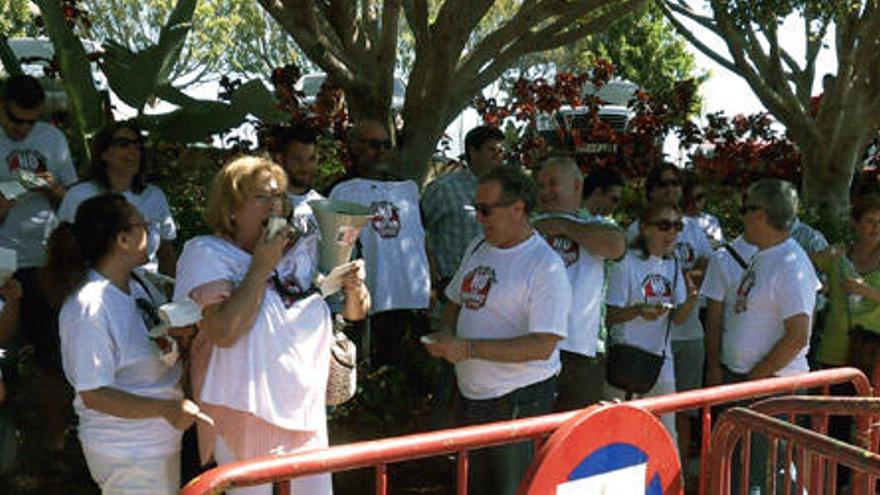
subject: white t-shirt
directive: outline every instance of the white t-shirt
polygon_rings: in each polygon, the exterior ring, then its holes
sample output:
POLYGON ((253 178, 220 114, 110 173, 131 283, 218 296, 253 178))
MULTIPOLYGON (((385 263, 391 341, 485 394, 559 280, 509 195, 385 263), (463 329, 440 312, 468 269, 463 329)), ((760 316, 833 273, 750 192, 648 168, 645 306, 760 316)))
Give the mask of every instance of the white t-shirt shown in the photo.
POLYGON ((696 216, 686 216, 696 223, 704 233, 710 243, 717 245, 724 242, 723 232, 718 219, 713 215, 707 212, 700 212, 700 214, 696 216))
MULTIPOLYGON (((19 170, 35 172, 50 171, 57 182, 64 186, 69 186, 78 180, 72 162, 66 138, 59 130, 44 122, 37 122, 23 141, 11 141, 0 127, 0 181, 13 180, 13 173, 19 170)), ((17 253, 18 268, 38 267, 45 263, 46 251, 46 241, 58 222, 53 208, 45 195, 37 192, 29 192, 19 198, 0 225, 0 247, 12 249, 17 253)))
MULTIPOLYGON (((560 349, 594 358, 597 351, 605 281, 604 258, 591 253, 566 236, 544 237, 550 247, 559 255, 565 265, 569 282, 572 288, 572 308, 569 315, 567 337, 560 344, 560 349)), ((538 215, 533 221, 543 218, 562 216, 570 220, 583 223, 593 222, 607 223, 585 212, 578 212, 582 216, 570 215, 538 215)))
MULTIPOLYGON (((725 316, 725 329, 722 339, 722 363, 736 373, 747 373, 764 358, 785 334, 784 320, 799 314, 808 315, 811 327, 816 295, 821 286, 812 264, 804 251, 795 240, 789 238, 783 243, 758 252, 753 256, 748 268, 738 280, 733 297, 733 311, 725 316)), ((809 371, 806 356, 809 348, 807 344, 791 362, 777 372, 775 376, 785 376, 809 371)), ((720 292, 713 282, 703 293, 714 299, 720 292)), ((728 290, 724 290, 726 297, 731 297, 728 290)))
MULTIPOLYGON (((700 292, 701 297, 717 301, 723 302, 723 319, 722 326, 726 328, 726 323, 733 317, 736 300, 736 293, 739 283, 746 269, 740 265, 727 249, 720 247, 715 252, 709 262, 700 292)), ((758 250, 757 246, 749 243, 740 235, 730 244, 748 266, 754 255, 758 250)))
MULTIPOLYGON (((571 300, 571 291, 564 265, 559 257, 537 233, 514 247, 502 249, 491 246, 481 237, 476 239, 468 246, 461 264, 445 292, 450 301, 461 306, 457 322, 457 335, 464 338, 487 339, 506 339, 519 337, 534 333, 546 333, 566 337, 571 300)), ((480 359, 463 360, 455 364, 458 385, 463 395, 469 399, 480 400, 500 397, 512 391, 552 377, 560 371, 559 350, 555 350, 550 358, 516 363, 497 362, 480 359)))
MULTIPOLYGON (((680 269, 685 272, 693 268, 700 257, 708 259, 714 254, 704 232, 697 222, 691 217, 682 216, 684 227, 677 240, 673 251, 679 262, 680 269)), ((704 332, 699 317, 699 311, 693 309, 681 325, 672 324, 672 341, 678 341, 694 340, 704 338, 704 332)), ((630 243, 638 234, 639 222, 635 221, 630 226, 627 232, 627 236, 630 243)))
MULTIPOLYGON (((168 204, 166 197, 160 188, 148 183, 139 195, 129 190, 122 193, 126 200, 137 208, 140 213, 149 224, 148 243, 149 262, 142 267, 147 271, 158 272, 158 261, 157 254, 160 242, 174 240, 177 235, 177 229, 168 204)), ((73 223, 80 204, 93 197, 110 192, 100 186, 97 182, 91 181, 78 184, 68 190, 57 212, 58 220, 73 223)))
MULTIPOLYGON (((329 366, 332 331, 329 309, 318 293, 296 299, 282 295, 271 278, 251 329, 229 347, 213 346, 199 400, 207 403, 251 413, 269 423, 290 430, 317 431, 326 425, 325 398, 329 366)), ((175 299, 190 296, 194 290, 215 282, 228 282, 237 288, 245 277, 251 262, 251 255, 220 237, 209 235, 193 238, 186 243, 178 263, 175 299)), ((308 288, 314 271, 314 257, 302 252, 307 247, 299 242, 282 260, 276 268, 280 285, 292 291, 308 288)))
POLYGON ((372 208, 374 213, 373 220, 365 225, 360 234, 359 239, 367 271, 367 283, 372 299, 371 314, 396 309, 423 309, 428 307, 430 295, 430 277, 425 246, 425 234, 421 221, 418 186, 412 181, 383 181, 354 178, 342 182, 335 186, 330 194, 331 198, 360 204, 372 208))
MULTIPOLYGON (((638 304, 653 304, 670 303, 678 307, 686 301, 686 286, 680 269, 676 271, 676 264, 673 259, 661 258, 654 256, 644 259, 638 250, 630 249, 620 263, 612 264, 609 274, 607 305, 621 308, 638 304)), ((640 316, 627 322, 612 325, 610 331, 610 342, 631 345, 659 356, 665 352, 665 361, 658 381, 674 381, 674 372, 671 347, 671 339, 666 339, 668 322, 672 312, 668 311, 665 316, 653 321, 646 320, 640 316)))
POLYGON ((302 248, 298 245, 296 249, 302 249, 303 253, 307 253, 314 257, 316 267, 319 257, 319 238, 320 240, 319 228, 314 213, 308 201, 324 199, 323 196, 314 190, 309 190, 306 194, 300 195, 288 194, 291 202, 292 213, 291 220, 291 224, 300 232, 306 233, 298 239, 297 244, 303 244, 302 248))
POLYGON ((107 387, 144 397, 163 399, 182 399, 183 395, 180 385, 182 367, 180 363, 169 366, 159 359, 159 347, 149 338, 144 311, 140 309, 137 300, 141 299, 155 307, 163 301, 162 295, 152 287, 149 295, 139 283, 131 278, 128 295, 94 270, 88 274, 86 283, 65 301, 60 313, 59 322, 63 368, 68 380, 77 393, 74 402, 74 408, 79 418, 79 436, 84 447, 109 456, 129 459, 167 455, 180 450, 181 431, 176 429, 163 418, 125 419, 87 408, 83 402, 80 392, 107 387))

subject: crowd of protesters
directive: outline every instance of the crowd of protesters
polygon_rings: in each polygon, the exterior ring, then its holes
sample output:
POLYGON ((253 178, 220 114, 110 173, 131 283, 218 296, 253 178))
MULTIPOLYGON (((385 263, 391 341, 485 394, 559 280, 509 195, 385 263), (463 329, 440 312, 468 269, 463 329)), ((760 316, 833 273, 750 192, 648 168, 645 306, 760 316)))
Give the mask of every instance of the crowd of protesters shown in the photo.
MULTIPOLYGON (((78 436, 92 477, 105 493, 175 493, 180 488, 180 452, 196 449, 204 466, 323 447, 328 445, 325 395, 335 314, 347 320, 371 366, 399 366, 417 340, 444 365, 432 387, 437 425, 470 425, 585 407, 603 400, 660 395, 724 383, 807 372, 811 341, 815 352, 812 368, 853 364, 855 347, 872 362, 880 328, 880 196, 867 194, 853 198, 853 244, 830 248, 822 234, 798 219, 799 199, 792 184, 770 178, 753 183, 742 196, 742 234, 726 244, 724 225, 706 211, 706 190, 695 176, 667 163, 645 176, 643 208, 625 231, 612 219, 627 184, 610 169, 591 170, 586 177, 571 157, 548 157, 532 172, 504 162, 504 134, 484 125, 466 134, 463 165, 424 187, 390 174, 393 147, 388 130, 378 121, 358 121, 345 138, 353 169, 325 193, 328 198, 370 206, 373 216, 359 235, 355 254, 366 266, 344 274, 342 299, 326 300, 313 288, 320 236, 308 201, 326 197, 313 187, 317 172, 316 134, 302 126, 279 128, 264 154, 234 158, 217 173, 208 192, 205 219, 213 233, 186 240, 175 259, 176 226, 163 190, 146 182, 142 132, 133 122, 110 124, 92 139, 92 164, 79 183, 62 133, 39 120, 45 95, 36 80, 20 75, 7 81, 0 96, 0 180, 10 181, 29 171, 41 181, 19 197, 0 196, 0 246, 16 252, 18 270, 0 289, 0 347, 16 337, 33 346, 44 380, 39 391, 43 446, 50 452, 62 447, 70 404, 78 417, 78 436), (193 299, 203 313, 200 323, 154 335, 158 307, 169 299, 193 299), (820 291, 828 301, 824 324, 815 324, 820 291), (269 232, 268 219, 279 216, 289 221, 278 232, 269 232), (196 424, 198 441, 183 441, 183 431, 196 424)), ((513 494, 533 455, 531 442, 475 451, 469 471, 470 493, 513 494)), ((686 458, 692 446, 693 416, 664 414, 662 422, 686 458)), ((14 428, 8 402, 0 410, 0 470, 12 468, 14 451, 3 443, 14 428)), ((294 493, 325 494, 333 492, 329 474, 296 480, 294 493)), ((229 490, 232 494, 271 493, 271 486, 229 490)))

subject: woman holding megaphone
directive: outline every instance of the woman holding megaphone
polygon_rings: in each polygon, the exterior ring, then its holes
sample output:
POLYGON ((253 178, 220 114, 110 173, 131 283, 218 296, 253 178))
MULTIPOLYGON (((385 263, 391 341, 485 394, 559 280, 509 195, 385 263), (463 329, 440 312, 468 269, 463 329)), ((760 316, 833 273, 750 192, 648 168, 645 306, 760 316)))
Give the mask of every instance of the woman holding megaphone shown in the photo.
MULTIPOLYGON (((213 455, 219 465, 271 454, 286 454, 301 450, 327 446, 325 400, 332 339, 331 313, 320 293, 311 287, 317 264, 316 243, 298 241, 298 234, 286 223, 276 228, 274 217, 284 216, 289 206, 286 195, 287 181, 283 168, 266 158, 240 157, 225 165, 212 182, 205 219, 216 233, 188 240, 178 263, 175 299, 190 297, 202 306, 204 317, 198 325, 201 331, 193 344, 191 370, 193 392, 200 406, 215 419, 216 426, 199 425, 200 458, 206 464, 213 455)), ((345 305, 342 314, 349 320, 363 319, 369 308, 369 295, 363 282, 363 271, 351 270, 344 278, 345 305)), ((295 479, 292 485, 293 493, 326 494, 332 491, 329 474, 295 479)), ((273 493, 270 485, 227 491, 232 494, 273 493)))

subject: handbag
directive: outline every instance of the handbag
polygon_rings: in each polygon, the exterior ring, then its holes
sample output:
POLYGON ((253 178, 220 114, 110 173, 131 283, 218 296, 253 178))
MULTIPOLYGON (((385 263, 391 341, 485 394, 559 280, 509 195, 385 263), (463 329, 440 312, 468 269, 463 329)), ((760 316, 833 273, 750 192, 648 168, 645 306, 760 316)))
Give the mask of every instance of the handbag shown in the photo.
POLYGON ((338 314, 333 324, 333 339, 330 351, 330 362, 326 394, 326 403, 331 406, 335 406, 345 403, 355 396, 357 386, 356 345, 348 337, 343 330, 346 322, 338 314))
MULTIPOLYGON (((626 391, 626 399, 629 400, 635 394, 644 394, 651 390, 657 381, 666 357, 666 351, 671 329, 671 313, 667 318, 667 325, 662 354, 657 355, 628 344, 618 343, 610 345, 606 365, 606 379, 612 386, 626 391)), ((674 258, 674 275, 672 292, 674 295, 678 276, 678 260, 674 258)))

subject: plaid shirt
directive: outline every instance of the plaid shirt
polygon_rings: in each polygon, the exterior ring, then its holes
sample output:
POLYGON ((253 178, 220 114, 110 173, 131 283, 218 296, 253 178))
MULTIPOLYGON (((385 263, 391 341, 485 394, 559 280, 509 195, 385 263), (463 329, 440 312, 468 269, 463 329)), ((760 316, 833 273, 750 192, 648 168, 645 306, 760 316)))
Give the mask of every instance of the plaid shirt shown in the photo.
POLYGON ((422 194, 421 205, 423 217, 423 224, 427 233, 427 244, 434 257, 439 278, 451 278, 458 268, 465 250, 472 239, 482 234, 482 228, 476 220, 476 214, 473 206, 478 180, 469 168, 463 169, 447 174, 430 183, 422 194))

